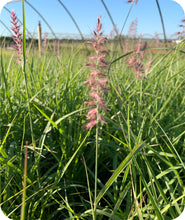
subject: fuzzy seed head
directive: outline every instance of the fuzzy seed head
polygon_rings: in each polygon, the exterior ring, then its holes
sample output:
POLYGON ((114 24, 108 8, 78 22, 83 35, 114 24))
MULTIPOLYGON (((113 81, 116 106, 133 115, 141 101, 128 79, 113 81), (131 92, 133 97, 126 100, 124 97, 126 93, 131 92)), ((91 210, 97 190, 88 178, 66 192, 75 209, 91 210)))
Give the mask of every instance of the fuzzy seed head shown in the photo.
POLYGON ((102 16, 99 16, 97 20, 96 30, 94 30, 94 40, 87 43, 92 46, 92 47, 94 51, 94 55, 88 57, 89 61, 89 63, 84 64, 87 66, 91 69, 90 73, 90 77, 84 83, 88 86, 90 90, 89 94, 90 100, 85 102, 85 105, 90 107, 89 111, 87 113, 87 122, 85 125, 86 129, 89 129, 93 127, 99 123, 103 124, 107 123, 106 122, 102 114, 103 111, 110 110, 106 107, 105 103, 105 101, 103 98, 104 93, 108 91, 110 89, 106 87, 108 83, 107 76, 107 74, 103 71, 108 68, 108 63, 106 60, 106 55, 107 55, 109 51, 103 48, 104 45, 107 40, 107 38, 106 37, 102 37, 103 31, 100 29, 102 29, 102 25, 100 20, 102 16))
POLYGON ((20 33, 20 25, 18 25, 18 20, 16 15, 14 11, 12 9, 11 18, 11 22, 13 26, 11 28, 12 32, 13 30, 14 35, 12 37, 13 41, 14 39, 15 45, 12 47, 14 48, 17 55, 20 55, 13 58, 17 60, 16 61, 20 66, 22 62, 22 58, 20 56, 23 52, 22 51, 23 44, 22 43, 22 33, 20 33))

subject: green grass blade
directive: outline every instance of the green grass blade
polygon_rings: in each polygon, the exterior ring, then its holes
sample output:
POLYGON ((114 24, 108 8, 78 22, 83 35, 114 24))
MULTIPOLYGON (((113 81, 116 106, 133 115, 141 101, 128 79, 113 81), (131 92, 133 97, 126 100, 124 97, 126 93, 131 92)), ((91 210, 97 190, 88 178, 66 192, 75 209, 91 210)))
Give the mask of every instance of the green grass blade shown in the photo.
MULTIPOLYGON (((168 209, 180 200, 184 198, 185 197, 185 193, 184 191, 183 195, 179 196, 178 198, 173 201, 172 202, 172 203, 167 205, 161 210, 161 214, 165 213, 168 209)), ((158 220, 157 216, 156 215, 155 220, 158 220)), ((184 208, 185 207, 182 207, 182 212, 184 208)))
MULTIPOLYGON (((147 166, 151 173, 154 180, 155 184, 157 187, 160 193, 166 204, 166 205, 169 204, 170 204, 170 203, 164 192, 164 190, 160 184, 157 178, 156 177, 156 176, 152 168, 151 167, 149 162, 145 156, 143 154, 143 158, 147 166)), ((176 217, 173 209, 171 208, 170 207, 170 212, 172 217, 174 218, 176 217)))
MULTIPOLYGON (((77 149, 68 161, 67 163, 61 171, 60 173, 59 173, 58 174, 56 178, 56 183, 58 183, 63 176, 73 160, 79 151, 82 147, 85 142, 91 131, 91 129, 90 129, 81 143, 77 149)), ((59 164, 59 166, 60 168, 61 164, 59 164)), ((59 172, 59 170, 58 171, 56 172, 59 172)))
MULTIPOLYGON (((59 127, 58 129, 58 124, 65 119, 73 115, 74 114, 75 114, 83 110, 84 109, 79 109, 69 113, 70 114, 67 114, 64 116, 60 118, 55 122, 41 110, 38 106, 33 103, 33 104, 38 111, 50 122, 53 126, 54 127, 62 134, 63 133, 61 129, 59 127)), ((47 131, 48 132, 52 129, 50 128, 48 128, 47 131)))
POLYGON ((185 79, 183 80, 179 83, 178 87, 174 89, 174 90, 168 97, 168 98, 163 104, 161 108, 156 114, 153 118, 152 121, 153 122, 161 112, 165 109, 166 105, 170 102, 172 98, 181 86, 184 84, 185 80, 185 79))
POLYGON ((142 150, 145 145, 144 142, 143 144, 135 146, 128 155, 122 162, 114 172, 105 185, 101 190, 98 195, 97 198, 96 202, 98 203, 107 191, 117 178, 120 174, 131 161, 136 154, 142 150))
MULTIPOLYGON (((5 74, 3 61, 2 52, 2 46, 1 48, 1 71, 2 79, 4 82, 5 88, 5 92, 10 106, 12 114, 13 114, 13 110, 11 101, 10 96, 8 85, 7 80, 5 74)), ((1 78, 0 80, 1 82, 1 78)))
POLYGON ((163 216, 162 215, 159 207, 158 206, 157 202, 154 198, 150 190, 143 174, 143 173, 140 168, 136 161, 135 160, 135 164, 140 175, 142 179, 143 184, 145 187, 148 195, 150 199, 153 206, 155 212, 158 219, 159 220, 164 220, 163 216))
POLYGON ((90 185, 88 173, 85 159, 83 155, 82 155, 84 163, 85 170, 86 174, 87 182, 88 190, 90 202, 92 213, 93 220, 95 220, 95 217, 93 207, 93 203, 91 193, 90 185))
POLYGON ((114 216, 119 208, 124 198, 127 194, 129 189, 130 189, 131 182, 130 182, 123 188, 125 189, 121 192, 120 193, 119 197, 116 203, 112 212, 110 216, 110 219, 114 219, 114 216))
POLYGON ((0 152, 4 158, 7 158, 8 156, 4 150, 3 147, 7 139, 9 134, 14 121, 16 117, 17 116, 15 116, 12 121, 11 124, 10 124, 5 136, 0 146, 0 152))
POLYGON ((170 140, 168 136, 157 120, 155 120, 155 121, 162 131, 165 136, 169 142, 172 148, 175 153, 174 157, 175 156, 176 157, 177 156, 179 160, 179 161, 182 165, 185 171, 185 165, 183 161, 182 160, 182 159, 174 146, 170 140))

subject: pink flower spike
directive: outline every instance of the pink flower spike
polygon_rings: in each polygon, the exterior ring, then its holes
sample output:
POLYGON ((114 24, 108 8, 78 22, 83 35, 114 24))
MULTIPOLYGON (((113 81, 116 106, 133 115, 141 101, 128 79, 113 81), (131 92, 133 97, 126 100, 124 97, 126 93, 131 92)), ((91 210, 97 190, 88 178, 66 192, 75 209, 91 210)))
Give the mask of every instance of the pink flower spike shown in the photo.
MULTIPOLYGON (((22 40, 21 38, 22 34, 20 32, 20 25, 18 25, 17 17, 16 16, 13 10, 12 9, 11 17, 12 21, 11 22, 13 25, 13 27, 11 28, 14 33, 14 37, 13 35, 12 38, 14 41, 16 45, 13 46, 13 47, 18 55, 22 55, 22 40)), ((18 64, 21 64, 22 60, 21 57, 15 57, 16 60, 18 64)))
POLYGON ((86 80, 85 83, 90 89, 89 95, 91 99, 91 100, 84 102, 84 104, 90 107, 91 107, 87 113, 87 122, 85 125, 86 129, 89 129, 93 127, 98 123, 106 124, 104 123, 106 123, 102 115, 101 116, 101 112, 106 110, 109 109, 105 106, 104 101, 102 97, 103 94, 109 90, 104 86, 108 84, 108 81, 106 77, 108 75, 102 72, 104 71, 99 69, 105 69, 108 67, 108 63, 105 59, 106 56, 109 51, 102 48, 105 43, 107 39, 106 37, 102 37, 103 33, 102 29, 102 25, 100 21, 101 16, 99 16, 97 20, 97 23, 96 30, 94 30, 94 41, 87 42, 92 45, 95 55, 93 56, 89 56, 89 60, 93 62, 91 62, 84 65, 91 67, 90 78, 86 80))

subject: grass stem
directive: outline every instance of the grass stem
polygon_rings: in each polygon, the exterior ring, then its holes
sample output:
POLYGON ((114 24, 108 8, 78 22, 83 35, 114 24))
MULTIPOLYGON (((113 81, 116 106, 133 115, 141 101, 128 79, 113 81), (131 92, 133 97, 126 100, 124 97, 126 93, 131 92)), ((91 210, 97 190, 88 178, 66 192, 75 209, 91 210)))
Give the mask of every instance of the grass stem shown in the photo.
POLYGON ((26 28, 25 21, 25 13, 24 0, 22 0, 23 19, 23 54, 22 71, 24 76, 25 86, 26 93, 27 99, 28 111, 29 113, 30 127, 32 139, 33 148, 35 148, 36 145, 35 144, 34 136, 33 131, 33 125, 31 113, 30 100, 29 96, 28 87, 26 71, 26 31, 25 26, 26 28))
POLYGON ((96 220, 96 210, 97 204, 96 200, 97 196, 97 184, 98 168, 98 141, 99 131, 98 122, 96 125, 96 139, 95 154, 95 184, 94 199, 94 215, 96 220))
POLYGON ((21 218, 19 219, 24 220, 25 220, 25 216, 26 200, 26 187, 27 171, 27 163, 28 153, 28 149, 27 145, 28 147, 28 142, 26 142, 25 150, 24 161, 24 169, 23 184, 23 188, 22 201, 21 214, 21 218))

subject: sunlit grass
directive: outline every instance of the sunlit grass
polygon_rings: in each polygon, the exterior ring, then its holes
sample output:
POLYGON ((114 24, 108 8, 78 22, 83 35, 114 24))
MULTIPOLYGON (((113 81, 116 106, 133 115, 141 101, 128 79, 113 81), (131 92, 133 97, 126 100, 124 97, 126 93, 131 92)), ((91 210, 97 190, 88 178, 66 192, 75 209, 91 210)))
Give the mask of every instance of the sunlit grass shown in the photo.
MULTIPOLYGON (((163 219, 167 216, 177 217, 184 208, 184 132, 185 128, 184 119, 184 67, 183 62, 184 54, 179 52, 171 51, 166 55, 157 55, 145 81, 135 80, 133 71, 126 68, 126 57, 119 59, 111 65, 109 70, 110 82, 110 90, 107 97, 107 105, 111 109, 106 116, 107 124, 102 128, 98 158, 98 174, 97 216, 107 216, 113 219, 122 219, 136 216, 140 219, 146 218, 163 219)), ((83 64, 90 51, 79 49, 81 45, 66 50, 62 47, 60 59, 53 53, 44 52, 41 58, 36 55, 32 56, 32 51, 27 55, 28 59, 26 65, 33 122, 33 127, 36 143, 36 149, 29 148, 28 161, 26 211, 27 219, 77 218, 81 219, 91 218, 92 211, 89 196, 89 186, 93 197, 94 179, 94 165, 95 131, 88 132, 84 129, 85 117, 84 101, 88 99, 88 92, 83 82, 88 76, 88 70, 83 64), (87 176, 82 158, 82 153, 85 159, 89 182, 87 187, 87 176)), ((2 51, 2 58, 10 102, 8 98, 4 82, 1 77, 1 190, 1 205, 6 214, 13 219, 17 219, 20 214, 23 170, 23 157, 25 141, 32 143, 23 77, 20 68, 9 53, 2 51), (10 104, 11 103, 13 111, 11 111, 10 104)))
POLYGON ((12 219, 20 219, 21 207, 25 207, 25 219, 130 219, 167 219, 171 220, 180 215, 184 208, 185 202, 185 119, 185 107, 184 51, 185 41, 178 45, 169 44, 167 49, 162 44, 156 48, 153 42, 149 42, 143 61, 147 63, 152 57, 153 62, 144 78, 136 79, 134 69, 128 68, 126 61, 136 45, 136 40, 129 41, 129 50, 124 50, 126 39, 119 39, 121 44, 115 39, 106 43, 106 49, 110 50, 109 57, 109 66, 107 70, 109 82, 109 90, 105 97, 106 106, 111 110, 105 113, 106 124, 98 128, 98 136, 95 129, 85 130, 87 108, 83 103, 89 99, 89 92, 84 82, 89 76, 89 70, 84 64, 90 55, 94 55, 92 50, 85 41, 79 42, 60 42, 60 55, 54 45, 55 41, 50 40, 40 56, 37 50, 37 46, 27 44, 27 51, 24 69, 26 76, 27 82, 21 68, 12 57, 16 54, 11 50, 6 48, 1 49, 0 64, 0 108, 1 112, 0 123, 0 143, 1 197, 0 204, 5 214, 12 219), (24 162, 27 161, 27 175, 24 176, 24 162), (25 152, 25 145, 28 150, 26 159, 24 161, 25 152), (96 208, 92 207, 95 200, 96 208), (26 196, 22 201, 22 194, 26 196), (32 120, 30 124, 30 115, 32 120))

